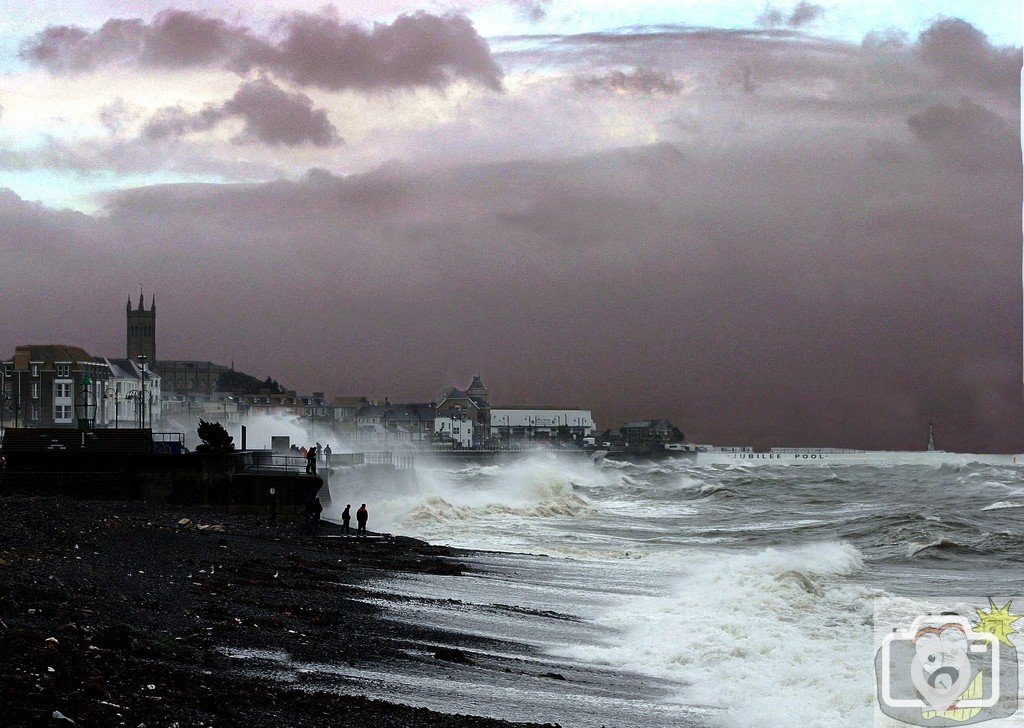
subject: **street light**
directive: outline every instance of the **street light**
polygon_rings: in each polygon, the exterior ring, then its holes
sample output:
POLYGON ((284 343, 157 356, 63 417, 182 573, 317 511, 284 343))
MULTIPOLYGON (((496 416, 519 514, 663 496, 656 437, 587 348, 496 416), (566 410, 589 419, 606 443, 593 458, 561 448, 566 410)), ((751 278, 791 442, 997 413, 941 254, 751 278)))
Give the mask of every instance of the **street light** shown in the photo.
POLYGON ((96 400, 95 395, 90 389, 92 382, 88 375, 84 375, 81 381, 82 387, 76 399, 75 406, 76 417, 78 424, 78 428, 83 431, 92 429, 95 421, 96 407, 96 400))
POLYGON ((118 423, 119 417, 118 406, 117 389, 108 387, 104 391, 104 400, 113 398, 114 404, 114 415, 115 429, 118 429, 118 423))
POLYGON ((145 429, 145 412, 144 405, 146 394, 145 388, 146 372, 146 363, 147 357, 143 354, 139 354, 137 358, 140 364, 141 396, 139 401, 140 411, 140 418, 141 424, 140 429, 145 429))

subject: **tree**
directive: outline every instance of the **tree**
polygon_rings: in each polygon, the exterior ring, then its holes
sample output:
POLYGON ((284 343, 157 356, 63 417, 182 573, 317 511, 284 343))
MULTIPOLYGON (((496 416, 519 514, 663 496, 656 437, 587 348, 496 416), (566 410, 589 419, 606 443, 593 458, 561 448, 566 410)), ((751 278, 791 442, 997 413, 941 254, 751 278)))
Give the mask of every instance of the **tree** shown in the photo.
POLYGON ((200 419, 197 429, 197 433, 202 442, 196 449, 197 452, 214 453, 225 453, 234 451, 235 447, 233 442, 233 438, 219 422, 210 422, 200 419))

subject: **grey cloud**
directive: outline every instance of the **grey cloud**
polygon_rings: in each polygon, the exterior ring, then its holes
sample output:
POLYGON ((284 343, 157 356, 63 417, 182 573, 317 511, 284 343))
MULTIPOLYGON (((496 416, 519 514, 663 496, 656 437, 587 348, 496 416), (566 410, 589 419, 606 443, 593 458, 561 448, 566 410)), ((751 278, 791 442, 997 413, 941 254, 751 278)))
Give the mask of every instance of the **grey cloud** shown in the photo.
POLYGON ((170 137, 178 137, 194 133, 210 130, 224 119, 225 115, 222 108, 211 105, 198 112, 190 112, 181 105, 161 108, 153 114, 144 124, 141 133, 144 138, 151 140, 158 140, 170 137))
POLYGON ((32 148, 13 147, 0 143, 0 169, 32 170, 45 169, 82 175, 149 173, 169 169, 178 173, 215 176, 230 179, 265 179, 280 175, 283 171, 271 161, 248 162, 237 158, 207 144, 195 142, 185 146, 168 137, 158 138, 144 137, 125 139, 116 134, 102 137, 70 141, 49 136, 32 148))
POLYGON ((792 10, 788 13, 775 6, 768 4, 757 19, 758 24, 770 28, 782 26, 788 26, 792 28, 800 28, 818 20, 827 12, 823 6, 802 0, 794 6, 792 10))
POLYGON ((932 150, 933 154, 944 162, 962 170, 1015 170, 1019 172, 1021 168, 1020 139, 1019 126, 1011 124, 997 114, 965 97, 957 105, 937 104, 910 116, 907 122, 913 133, 932 150))
POLYGON ((398 17, 392 24, 377 23, 369 32, 327 13, 315 14, 296 13, 289 15, 283 23, 285 35, 282 41, 238 62, 244 67, 251 65, 268 67, 300 83, 335 89, 350 87, 368 89, 413 86, 442 86, 458 78, 473 80, 494 89, 501 87, 501 71, 491 56, 486 42, 477 33, 468 19, 460 15, 436 16, 419 12, 398 17))
POLYGON ((132 123, 139 118, 142 112, 142 108, 129 103, 119 97, 101 107, 97 113, 100 123, 112 134, 117 134, 123 131, 132 123))
POLYGON ((547 15, 552 0, 509 0, 510 4, 518 10, 527 19, 533 22, 538 22, 544 19, 547 15))
POLYGON ((300 92, 290 92, 282 89, 265 76, 241 85, 232 98, 220 105, 209 105, 196 112, 190 112, 179 106, 164 108, 155 113, 145 124, 142 131, 143 137, 153 139, 176 137, 209 130, 225 120, 234 117, 244 120, 245 126, 239 141, 255 141, 270 145, 293 146, 308 143, 318 146, 329 146, 341 142, 336 129, 323 109, 315 109, 309 97, 300 92))
POLYGON ((51 26, 22 42, 20 58, 55 73, 88 71, 111 65, 168 68, 222 67, 242 74, 254 69, 271 70, 297 83, 331 89, 356 88, 369 90, 421 86, 441 87, 462 78, 493 88, 500 89, 502 75, 486 44, 466 17, 457 14, 438 16, 422 12, 400 16, 391 23, 378 23, 369 28, 341 21, 334 12, 288 13, 278 21, 274 36, 261 36, 247 28, 191 11, 165 10, 148 23, 138 19, 110 19, 94 32, 75 26, 51 26))
POLYGON ((231 99, 223 105, 222 110, 225 115, 238 115, 246 121, 244 135, 270 145, 295 145, 309 142, 316 146, 329 146, 341 142, 337 132, 324 110, 313 108, 312 101, 303 93, 285 91, 266 78, 261 78, 242 85, 231 99))
POLYGON ((675 95, 683 91, 684 85, 671 74, 647 68, 636 68, 630 71, 616 70, 603 75, 589 75, 578 78, 575 84, 578 90, 599 90, 629 93, 675 95))
POLYGON ((935 22, 919 35, 917 50, 924 61, 939 71, 944 79, 953 82, 971 84, 998 91, 1005 91, 1013 85, 1019 90, 1022 55, 1021 48, 995 47, 984 33, 965 21, 958 19, 943 18, 935 22))
POLYGON ((800 27, 818 20, 825 14, 825 8, 820 5, 804 1, 801 1, 795 6, 788 19, 789 24, 793 27, 800 27))

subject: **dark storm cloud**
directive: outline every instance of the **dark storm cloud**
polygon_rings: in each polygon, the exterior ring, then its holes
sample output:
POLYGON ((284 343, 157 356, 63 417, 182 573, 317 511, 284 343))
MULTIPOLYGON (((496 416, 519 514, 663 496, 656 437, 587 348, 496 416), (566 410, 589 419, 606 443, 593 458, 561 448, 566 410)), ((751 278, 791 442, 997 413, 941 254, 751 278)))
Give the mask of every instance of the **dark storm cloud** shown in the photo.
POLYGON ((51 26, 22 42, 20 58, 55 73, 82 72, 114 65, 149 68, 225 68, 242 74, 254 69, 270 70, 299 84, 332 89, 355 88, 369 90, 421 86, 440 87, 462 78, 496 89, 501 88, 501 73, 486 43, 463 15, 437 16, 422 12, 399 16, 391 23, 378 23, 369 28, 341 21, 334 12, 290 13, 278 20, 273 36, 261 36, 247 28, 191 11, 167 10, 158 14, 150 24, 138 19, 111 19, 95 31, 73 26, 51 26))
POLYGON ((581 77, 575 82, 578 90, 596 90, 629 93, 674 95, 680 93, 685 86, 670 74, 652 69, 642 68, 637 68, 630 71, 616 70, 603 75, 589 75, 581 77))
POLYGON ((320 171, 301 181, 246 185, 179 185, 126 191, 113 199, 105 216, 84 219, 8 199, 18 225, 0 230, 0 250, 18 263, 0 270, 0 284, 16 300, 56 277, 78 281, 67 294, 98 313, 84 327, 70 324, 61 305, 0 322, 0 341, 28 340, 40 329, 103 352, 120 350, 120 301, 96 295, 140 280, 157 290, 162 302, 161 348, 168 355, 236 359, 305 389, 387 393, 394 398, 421 398, 480 369, 503 401, 586 402, 606 426, 631 416, 667 416, 707 441, 918 447, 928 419, 938 420, 948 448, 1014 450, 1021 448, 1020 174, 993 169, 968 179, 948 165, 922 172, 930 150, 909 140, 900 147, 903 163, 875 161, 868 152, 872 133, 844 131, 815 137, 798 131, 776 139, 771 148, 718 150, 664 145, 554 162, 527 162, 416 172, 399 166, 342 179, 320 171))
MULTIPOLYGON (((1019 162, 1000 164, 1001 151, 1018 143, 1019 85, 985 61, 949 82, 948 59, 924 51, 929 37, 849 44, 810 38, 791 43, 792 31, 749 33, 660 29, 623 37, 603 33, 548 40, 548 60, 568 73, 523 97, 499 98, 492 116, 477 114, 438 130, 435 141, 448 151, 444 168, 422 168, 413 153, 375 172, 341 178, 319 170, 296 182, 149 187, 115 194, 103 216, 51 211, 0 193, 0 287, 11 301, 33 301, 31 309, 0 319, 0 340, 13 344, 46 335, 102 353, 121 352, 122 299, 108 293, 143 283, 161 298, 161 355, 230 360, 303 389, 421 399, 482 372, 497 401, 583 403, 607 426, 632 418, 667 416, 701 442, 921 448, 929 419, 936 421, 948 450, 1022 451, 1021 176, 1019 162), (650 107, 693 121, 676 142, 562 158, 538 153, 518 162, 459 165, 459 153, 479 134, 493 155, 504 139, 541 132, 556 149, 624 115, 631 122, 650 107), (588 110, 564 79, 608 75, 614 68, 664 68, 686 83, 686 94, 630 97, 588 110), (37 303, 54 280, 68 281, 64 297, 37 303), (94 316, 68 316, 85 305, 94 316)), ((985 43, 992 59, 1017 53, 985 43)))
POLYGON ((262 77, 242 84, 231 99, 220 105, 210 105, 196 112, 189 112, 179 106, 160 109, 143 125, 142 136, 149 139, 162 139, 210 130, 224 120, 237 117, 245 121, 245 127, 238 141, 291 146, 308 143, 318 146, 329 146, 341 142, 336 129, 323 109, 315 109, 309 97, 300 92, 290 92, 282 89, 267 78, 262 77))

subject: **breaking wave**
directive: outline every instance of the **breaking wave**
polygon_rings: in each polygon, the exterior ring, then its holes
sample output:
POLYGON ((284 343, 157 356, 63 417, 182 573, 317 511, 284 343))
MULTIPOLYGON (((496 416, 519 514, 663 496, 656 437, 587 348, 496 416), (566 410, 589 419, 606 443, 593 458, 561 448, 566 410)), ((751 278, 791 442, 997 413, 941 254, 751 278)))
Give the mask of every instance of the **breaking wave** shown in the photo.
POLYGON ((582 498, 570 492, 561 492, 555 491, 535 501, 515 505, 507 503, 494 502, 481 505, 455 505, 438 496, 430 496, 422 503, 412 508, 407 519, 412 522, 445 521, 467 521, 501 515, 512 515, 529 518, 582 517, 594 515, 597 511, 582 498))
POLYGON ((664 596, 629 598, 601 615, 597 621, 617 637, 608 646, 584 646, 564 649, 564 656, 635 670, 688 685, 681 699, 724 707, 719 723, 735 728, 806 728, 869 724, 874 686, 870 646, 872 637, 868 621, 875 592, 853 584, 848 578, 863 569, 861 552, 847 544, 825 543, 787 549, 767 549, 753 554, 721 555, 710 558, 672 556, 682 574, 664 596))

